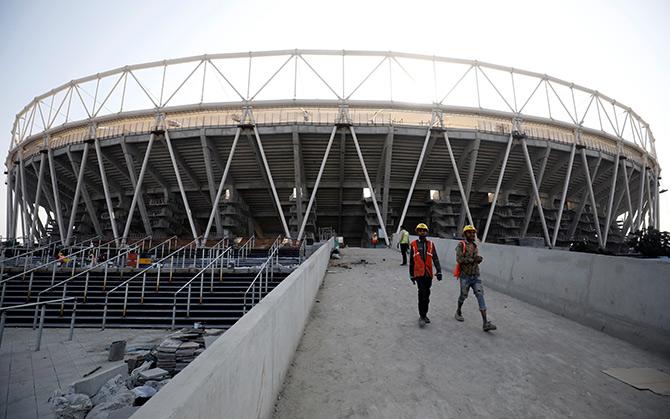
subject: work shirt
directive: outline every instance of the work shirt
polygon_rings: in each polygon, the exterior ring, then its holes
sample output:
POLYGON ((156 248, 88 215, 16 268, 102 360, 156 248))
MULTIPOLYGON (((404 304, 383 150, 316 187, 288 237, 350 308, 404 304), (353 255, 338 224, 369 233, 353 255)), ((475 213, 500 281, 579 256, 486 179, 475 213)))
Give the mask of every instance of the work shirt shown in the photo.
POLYGON ((401 234, 399 243, 402 244, 409 244, 409 232, 403 229, 400 233, 401 234))
MULTIPOLYGON (((421 259, 426 260, 426 251, 427 243, 425 238, 421 237, 417 240, 417 245, 418 249, 421 259)), ((441 268, 438 255, 433 242, 433 252, 432 259, 436 274, 437 273, 441 273, 441 268)), ((410 254, 409 263, 409 273, 410 277, 413 277, 414 271, 414 259, 410 254)))
POLYGON ((479 275, 479 267, 474 258, 478 255, 478 249, 476 243, 465 240, 465 250, 462 242, 459 242, 456 248, 456 257, 457 261, 460 265, 461 275, 470 276, 475 276, 479 275))

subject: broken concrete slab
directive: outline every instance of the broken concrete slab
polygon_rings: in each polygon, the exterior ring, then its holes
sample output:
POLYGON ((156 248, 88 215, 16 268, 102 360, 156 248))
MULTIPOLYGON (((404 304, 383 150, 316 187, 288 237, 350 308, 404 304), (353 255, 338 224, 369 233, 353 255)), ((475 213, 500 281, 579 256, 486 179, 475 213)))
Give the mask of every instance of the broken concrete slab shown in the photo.
POLYGON ((56 418, 61 419, 83 419, 87 414, 93 405, 90 398, 85 394, 81 394, 73 393, 63 394, 57 391, 51 399, 51 406, 56 418))
POLYGON ((132 406, 135 400, 135 395, 126 389, 126 390, 115 395, 109 400, 97 405, 90 411, 86 417, 86 419, 108 419, 110 412, 126 407, 132 406))
POLYGON ((73 392, 85 394, 89 396, 95 395, 104 384, 116 375, 120 375, 124 378, 128 376, 127 365, 122 363, 113 367, 100 371, 72 383, 71 385, 73 392))
POLYGON ((141 407, 137 406, 128 406, 120 409, 114 410, 109 413, 107 419, 128 419, 141 407))
POLYGON ((123 392, 128 391, 125 380, 120 374, 118 374, 106 382, 99 390, 91 399, 94 405, 97 405, 111 400, 118 394, 123 392))
POLYGON ((168 371, 165 370, 161 368, 153 368, 155 369, 151 369, 141 372, 139 376, 145 380, 160 380, 168 375, 168 371))

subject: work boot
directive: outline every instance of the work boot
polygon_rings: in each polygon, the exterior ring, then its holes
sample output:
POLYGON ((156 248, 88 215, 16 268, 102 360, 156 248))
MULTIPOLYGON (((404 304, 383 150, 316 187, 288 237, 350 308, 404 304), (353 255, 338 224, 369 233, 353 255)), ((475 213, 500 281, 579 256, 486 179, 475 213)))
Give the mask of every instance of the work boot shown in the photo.
POLYGON ((430 324, 431 323, 430 319, 426 316, 425 315, 424 319, 427 324, 430 324))
POLYGON ((420 328, 426 327, 424 326, 427 324, 426 319, 425 317, 421 317, 419 320, 419 324, 420 328))
POLYGON ((454 316, 454 317, 457 321, 462 322, 464 321, 464 318, 461 313, 457 311, 454 316))
POLYGON ((486 332, 490 331, 497 330, 497 327, 489 321, 487 321, 483 326, 483 330, 486 332))

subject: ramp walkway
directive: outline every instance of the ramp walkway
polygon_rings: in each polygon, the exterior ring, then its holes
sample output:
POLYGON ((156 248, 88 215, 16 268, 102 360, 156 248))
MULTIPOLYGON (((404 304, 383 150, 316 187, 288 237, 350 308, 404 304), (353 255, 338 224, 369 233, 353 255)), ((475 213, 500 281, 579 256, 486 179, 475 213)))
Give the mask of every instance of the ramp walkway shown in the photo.
POLYGON ((464 306, 465 323, 458 323, 453 319, 458 293, 457 283, 447 272, 443 281, 433 283, 429 316, 433 322, 423 329, 418 328, 416 288, 408 281, 407 266, 400 266, 400 254, 394 250, 347 248, 342 251, 343 259, 331 263, 275 408, 274 418, 449 418, 470 417, 521 418, 600 418, 662 418, 670 411, 670 398, 635 389, 602 373, 607 368, 651 367, 670 373, 670 359, 638 348, 633 345, 534 306, 489 289, 485 291, 490 318, 498 327, 497 332, 483 333, 475 299, 471 294, 464 306))

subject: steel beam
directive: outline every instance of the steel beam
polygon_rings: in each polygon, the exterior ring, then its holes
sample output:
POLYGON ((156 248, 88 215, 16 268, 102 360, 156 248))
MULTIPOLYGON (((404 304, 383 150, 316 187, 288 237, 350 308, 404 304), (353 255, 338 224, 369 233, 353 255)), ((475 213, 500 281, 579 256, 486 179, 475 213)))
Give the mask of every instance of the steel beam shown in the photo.
POLYGON ((238 127, 235 133, 230 153, 227 160, 218 188, 216 195, 214 199, 212 209, 209 217, 207 226, 205 232, 203 236, 203 243, 205 243, 209 235, 212 226, 213 220, 217 213, 218 204, 219 204, 226 180, 231 166, 235 151, 238 140, 242 129, 238 127))
POLYGON ((370 180, 363 156, 360 147, 353 125, 349 126, 349 127, 359 159, 361 166, 363 170, 364 176, 369 189, 370 189, 371 197, 380 226, 384 235, 384 238, 387 246, 390 246, 388 235, 379 208, 376 198, 375 192, 370 180))
POLYGON ((6 204, 6 233, 9 239, 12 239, 12 233, 13 205, 14 193, 13 189, 14 185, 13 178, 13 172, 10 167, 11 162, 7 162, 7 172, 6 179, 7 177, 6 204))
POLYGON ((65 242, 66 231, 64 226, 59 194, 58 179, 56 175, 53 152, 52 148, 49 145, 49 140, 47 136, 47 155, 49 163, 50 175, 52 187, 55 209, 56 220, 58 227, 59 231, 59 235, 62 243, 66 243, 65 242))
MULTIPOLYGON (((461 206, 465 209, 469 223, 473 225, 473 220, 470 211, 467 197, 465 194, 462 183, 459 171, 454 155, 446 128, 442 126, 443 130, 443 134, 447 148, 449 154, 452 167, 457 183, 461 196, 462 201, 461 206)), ((443 125, 441 120, 440 123, 443 125)))
POLYGON ((614 172, 612 177, 612 181, 610 190, 608 203, 606 215, 605 228, 603 240, 605 247, 607 244, 607 240, 609 233, 609 228, 611 219, 617 180, 619 164, 621 149, 623 145, 620 142, 617 146, 617 152, 613 163, 614 167, 614 172))
MULTIPOLYGON (((22 216, 21 220, 22 224, 22 235, 24 238, 24 242, 28 235, 26 231, 30 224, 29 221, 30 218, 28 214, 27 188, 26 187, 25 163, 23 156, 23 150, 21 150, 19 157, 20 184, 21 188, 21 206, 22 216)), ((29 243, 29 246, 32 247, 33 243, 29 243)))
POLYGON ((345 180, 345 171, 346 149, 346 130, 342 129, 340 136, 339 161, 339 169, 338 194, 339 197, 338 202, 338 233, 342 234, 343 230, 343 225, 342 221, 343 217, 343 208, 344 192, 343 192, 345 180))
POLYGON ((390 179, 392 168, 393 145, 394 139, 394 130, 393 126, 390 126, 385 141, 384 170, 383 185, 382 208, 382 212, 384 219, 385 226, 388 227, 389 223, 389 217, 388 213, 389 211, 390 189, 390 179))
MULTIPOLYGON (((568 238, 573 239, 584 209, 587 201, 588 195, 588 190, 583 190, 581 198, 579 201, 579 206, 571 225, 569 231, 568 238)), ((602 157, 600 154, 593 170, 593 178, 594 182, 597 177, 601 162, 602 162, 602 157)))
POLYGON ((96 137, 94 140, 95 149, 101 178, 102 182, 103 190, 105 196, 105 200, 110 220, 113 236, 118 247, 120 244, 116 218, 110 195, 106 172, 103 161, 103 157, 101 151, 100 140, 96 137))
POLYGON ((553 233, 552 242, 552 247, 555 247, 559 232, 566 199, 569 185, 571 177, 574 160, 576 149, 576 144, 573 144, 571 150, 567 168, 567 172, 564 181, 558 213, 553 233))
MULTIPOLYGON (((529 172, 531 177, 531 187, 528 194, 534 194, 534 190, 532 186, 532 180, 534 179, 537 185, 538 191, 542 184, 548 160, 551 150, 551 143, 548 143, 545 148, 545 152, 544 157, 542 161, 541 166, 536 179, 533 177, 534 175, 532 170, 529 172)), ((531 198, 528 202, 523 226, 522 225, 521 237, 525 237, 527 233, 532 216, 536 203, 536 201, 531 198)), ((548 244, 549 247, 553 247, 550 240, 548 244)), ((527 150, 527 146, 524 139, 524 144, 527 150)), ((531 166, 532 169, 532 163, 531 166)))
POLYGON ((203 157, 205 165, 205 170, 207 178, 208 189, 211 203, 215 211, 215 221, 217 232, 221 237, 224 233, 219 212, 218 203, 215 199, 216 196, 214 176, 212 166, 211 155, 204 128, 202 128, 200 134, 201 145, 203 152, 203 157))
POLYGON ((587 188, 590 198, 595 227, 599 242, 601 247, 605 249, 605 244, 602 236, 598 216, 598 212, 595 197, 593 190, 592 181, 588 168, 588 163, 585 148, 582 148, 581 151, 582 160, 585 170, 587 181, 587 188))
POLYGON ((41 153, 41 158, 39 172, 37 178, 38 179, 37 184, 35 195, 34 203, 31 226, 30 227, 29 240, 32 244, 33 240, 34 232, 38 215, 38 209, 41 196, 44 175, 45 157, 44 153, 41 153))
POLYGON ((303 183, 302 168, 303 164, 301 147, 299 134, 295 125, 292 130, 293 159, 295 196, 296 210, 296 219, 298 228, 302 223, 304 215, 303 210, 303 198, 302 193, 304 188, 303 183))
MULTIPOLYGON (((152 132, 149 139, 142 164, 135 188, 132 201, 128 212, 128 216, 122 238, 124 246, 127 242, 128 233, 129 234, 135 207, 141 194, 142 186, 148 163, 151 151, 155 138, 155 133, 152 132)), ((129 164, 129 171, 134 175, 134 168, 129 164)), ((125 149, 123 154, 125 154, 127 163, 129 163, 128 156, 125 149)), ((121 144, 125 146, 125 139, 121 144)))
POLYGON ((287 224, 281 204, 281 202, 278 196, 274 183, 271 172, 263 147, 257 127, 254 120, 253 128, 254 136, 255 136, 258 147, 267 176, 277 208, 280 218, 282 224, 287 238, 291 237, 290 231, 287 224))
MULTIPOLYGON (((123 136, 121 143, 122 151, 126 165, 127 175, 121 166, 117 168, 128 177, 133 188, 133 196, 138 184, 137 175, 135 172, 135 167, 133 154, 130 150, 129 146, 126 142, 123 136)), ((141 219, 144 226, 146 235, 152 235, 152 229, 148 215, 143 195, 144 188, 140 188, 140 193, 137 202, 137 207, 139 210, 141 219)), ((166 198, 169 196, 169 191, 164 189, 163 192, 166 198)), ((116 160, 110 158, 106 158, 110 161, 116 162, 116 160)), ((148 165, 147 166, 147 174, 148 172, 148 165)))
POLYGON ((408 192, 398 225, 396 233, 399 233, 402 227, 411 199, 423 162, 426 152, 427 146, 432 134, 432 130, 435 124, 435 114, 433 114, 432 120, 430 125, 427 130, 420 154, 408 192))
MULTIPOLYGON (((468 202, 470 202, 471 193, 472 189, 472 183, 474 178, 480 145, 481 140, 478 135, 474 141, 469 153, 471 154, 470 163, 468 169, 468 174, 466 180, 465 191, 468 202)), ((465 218, 466 214, 464 206, 461 206, 459 213, 459 220, 457 226, 457 231, 462 231, 465 222, 465 218)))
POLYGON ((309 199, 306 211, 306 216, 303 220, 298 233, 297 240, 301 240, 308 218, 310 212, 318 190, 319 185, 327 160, 329 156, 332 145, 335 135, 337 131, 337 126, 333 126, 332 130, 321 164, 316 180, 309 199))
MULTIPOLYGON (((168 149, 173 168, 175 174, 182 198, 184 207, 185 209, 192 233, 193 239, 199 238, 196 228, 186 193, 184 189, 178 164, 175 152, 171 143, 171 142, 167 128, 164 132, 165 143, 168 149)), ((195 187, 199 189, 199 184, 195 187)))
MULTIPOLYGON (((541 182, 543 173, 546 166, 546 157, 543 163, 540 174, 538 174, 539 182, 536 181, 533 171, 532 162, 528 150, 525 138, 522 138, 521 143, 522 147, 528 170, 530 174, 531 183, 537 206, 539 215, 543 230, 546 246, 552 247, 551 241, 548 230, 540 196, 538 186, 541 182)), ((547 148, 547 158, 550 151, 550 148, 547 148)))
POLYGON ((646 164, 647 160, 645 155, 643 159, 644 162, 640 170, 639 204, 638 206, 639 210, 637 219, 635 225, 635 230, 640 230, 640 226, 642 221, 642 213, 644 193, 645 192, 646 174, 647 165, 646 164))
POLYGON ((507 145, 497 183, 494 195, 489 212, 486 223, 484 233, 481 240, 483 244, 486 240, 488 232, 492 219, 497 201, 505 171, 511 149, 513 140, 513 135, 514 134, 510 133, 507 145))
MULTIPOLYGON (((97 235, 102 236, 103 233, 100 225, 97 213, 94 206, 87 189, 86 184, 86 175, 83 178, 83 182, 81 193, 84 203, 92 224, 97 235)), ((73 174, 77 175, 79 168, 69 148, 66 151, 72 168, 73 174)), ((86 171, 86 167, 84 170, 84 176, 86 171)))
MULTIPOLYGON (((75 220, 82 188, 83 188, 83 178, 89 151, 89 144, 87 141, 84 145, 84 148, 82 158, 82 162, 79 168, 79 174, 78 172, 77 182, 74 199, 73 198, 72 208, 68 225, 66 239, 64 243, 65 246, 69 246, 72 235, 75 220)), ((74 165, 74 162, 70 162, 74 165)))

